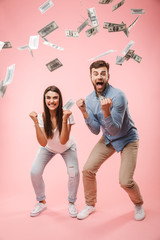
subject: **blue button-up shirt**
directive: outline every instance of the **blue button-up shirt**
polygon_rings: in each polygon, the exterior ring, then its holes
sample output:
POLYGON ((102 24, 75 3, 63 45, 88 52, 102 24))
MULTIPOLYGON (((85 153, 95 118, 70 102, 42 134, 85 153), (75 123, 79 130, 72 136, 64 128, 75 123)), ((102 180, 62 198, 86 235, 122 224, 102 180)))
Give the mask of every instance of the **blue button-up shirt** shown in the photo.
POLYGON ((100 127, 101 127, 105 141, 105 142, 107 146, 110 142, 118 153, 120 151, 124 148, 125 145, 138 139, 138 135, 137 130, 134 123, 131 118, 128 108, 128 102, 126 97, 122 91, 108 84, 106 89, 104 90, 102 94, 105 98, 109 97, 112 100, 111 113, 108 117, 104 118, 100 102, 95 91, 94 91, 87 97, 85 101, 86 105, 86 109, 88 113, 88 117, 85 121, 91 132, 97 135, 98 135, 100 131, 100 127))

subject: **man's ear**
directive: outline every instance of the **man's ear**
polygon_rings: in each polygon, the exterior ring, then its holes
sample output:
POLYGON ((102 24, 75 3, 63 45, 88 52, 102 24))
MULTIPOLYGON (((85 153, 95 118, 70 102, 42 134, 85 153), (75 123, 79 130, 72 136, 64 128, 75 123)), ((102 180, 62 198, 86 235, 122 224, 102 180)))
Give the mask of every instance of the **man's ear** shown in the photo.
POLYGON ((110 78, 110 74, 108 72, 108 81, 110 78))

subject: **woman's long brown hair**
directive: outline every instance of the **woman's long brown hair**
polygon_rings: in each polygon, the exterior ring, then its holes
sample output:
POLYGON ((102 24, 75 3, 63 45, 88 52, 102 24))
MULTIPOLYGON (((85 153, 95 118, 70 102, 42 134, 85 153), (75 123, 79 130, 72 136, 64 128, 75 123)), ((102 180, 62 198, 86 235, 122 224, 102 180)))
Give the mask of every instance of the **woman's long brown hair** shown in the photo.
POLYGON ((60 133, 61 133, 62 127, 62 123, 63 109, 62 111, 63 102, 62 95, 59 89, 55 86, 50 86, 44 91, 43 98, 43 106, 44 110, 43 114, 44 128, 47 138, 51 138, 52 139, 54 134, 52 130, 52 123, 50 117, 50 112, 46 104, 45 100, 45 96, 48 91, 52 91, 58 93, 59 97, 59 105, 57 109, 56 110, 56 119, 57 125, 59 132, 60 133))

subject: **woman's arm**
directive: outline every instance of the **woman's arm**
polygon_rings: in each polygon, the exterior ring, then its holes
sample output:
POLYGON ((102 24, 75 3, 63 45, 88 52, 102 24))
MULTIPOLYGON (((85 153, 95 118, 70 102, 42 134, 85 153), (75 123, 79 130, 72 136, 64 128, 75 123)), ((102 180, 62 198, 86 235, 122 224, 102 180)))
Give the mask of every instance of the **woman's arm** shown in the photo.
POLYGON ((44 128, 42 128, 40 127, 38 122, 37 113, 35 112, 31 112, 29 115, 33 121, 35 125, 36 132, 36 136, 38 141, 41 146, 45 147, 47 143, 47 138, 45 133, 44 128))
POLYGON ((62 128, 61 133, 59 137, 61 144, 64 144, 62 145, 66 144, 66 143, 69 139, 71 127, 71 124, 67 124, 67 121, 69 117, 72 113, 70 110, 63 110, 63 115, 62 124, 62 128))

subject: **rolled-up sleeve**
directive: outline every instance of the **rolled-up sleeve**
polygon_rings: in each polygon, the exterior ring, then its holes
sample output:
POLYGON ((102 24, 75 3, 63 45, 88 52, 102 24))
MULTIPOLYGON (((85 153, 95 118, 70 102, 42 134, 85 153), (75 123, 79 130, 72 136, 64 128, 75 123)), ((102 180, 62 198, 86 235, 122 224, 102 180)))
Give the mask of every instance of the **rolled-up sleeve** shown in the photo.
POLYGON ((98 120, 94 115, 91 109, 87 106, 88 104, 87 99, 86 101, 86 109, 88 114, 88 118, 86 119, 85 120, 86 125, 87 125, 91 132, 95 134, 96 135, 98 135, 100 131, 100 125, 98 120))
POLYGON ((103 120, 105 124, 105 128, 110 135, 112 136, 116 136, 120 131, 122 127, 124 117, 127 105, 127 100, 124 94, 122 93, 121 93, 114 99, 113 100, 113 106, 111 110, 111 115, 110 115, 106 118, 103 119, 103 120))

